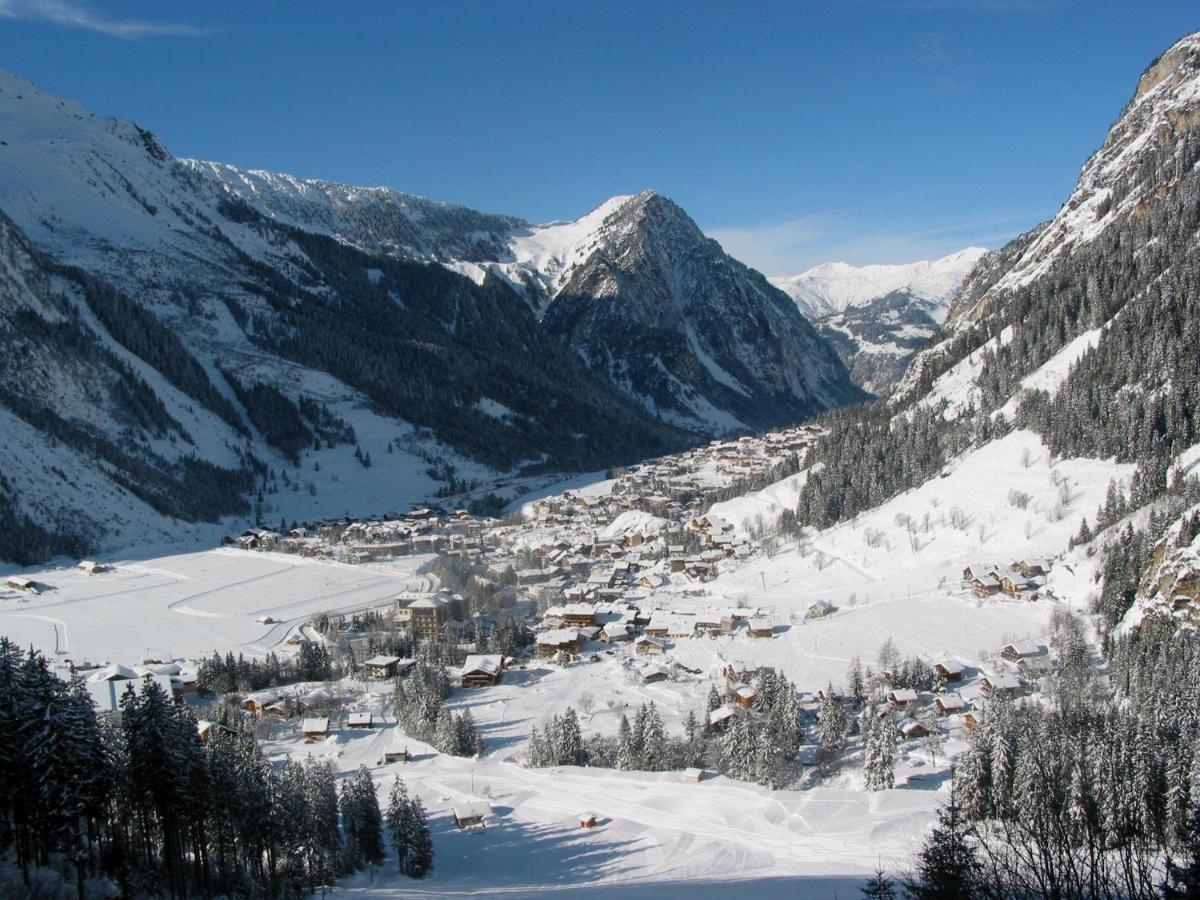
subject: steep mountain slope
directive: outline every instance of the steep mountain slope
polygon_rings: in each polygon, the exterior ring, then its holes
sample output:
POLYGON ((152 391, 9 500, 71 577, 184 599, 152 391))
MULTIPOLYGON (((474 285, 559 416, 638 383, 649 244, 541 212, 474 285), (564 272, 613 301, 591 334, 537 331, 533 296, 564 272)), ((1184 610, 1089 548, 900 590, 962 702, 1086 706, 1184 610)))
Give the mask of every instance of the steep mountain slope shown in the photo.
POLYGON ((899 381, 913 353, 935 334, 969 273, 987 251, 981 248, 968 248, 937 260, 901 265, 878 265, 855 267, 840 262, 823 264, 798 275, 771 279, 772 284, 786 292, 835 349, 850 370, 853 382, 876 394, 886 394, 899 381))
MULTIPOLYGON (((229 190, 224 172, 175 160, 152 134, 127 121, 101 118, 10 75, 0 75, 0 207, 36 249, 53 294, 79 306, 87 327, 106 334, 194 441, 197 461, 235 474, 243 489, 257 485, 259 513, 313 509, 324 484, 351 501, 377 511, 521 467, 545 470, 589 470, 682 446, 688 437, 658 421, 594 374, 538 322, 527 303, 500 278, 473 281, 411 257, 450 253, 493 255, 519 222, 372 190, 342 203, 328 190, 315 199, 280 178, 262 191, 280 212, 273 219, 229 190), (281 473, 292 491, 306 483, 313 504, 274 496, 281 473), (349 471, 336 460, 358 444, 361 449, 349 471), (208 417, 201 424, 186 418, 179 405, 208 417), (162 385, 168 385, 183 397, 173 404, 162 385)), ((53 409, 71 390, 52 395, 46 390, 6 398, 6 413, 39 430, 47 427, 37 410, 53 409)), ((163 486, 161 512, 194 520, 245 507, 232 501, 196 510, 163 486)), ((132 462, 95 451, 79 462, 129 483, 138 481, 132 462)), ((24 509, 49 528, 73 505, 65 495, 62 509, 24 509)), ((72 514, 82 534, 113 541, 72 514)), ((110 411, 98 401, 86 416, 108 421, 110 411)), ((13 484, 13 496, 32 496, 22 485, 13 484)), ((14 358, 19 346, 4 345, 4 354, 14 358)))
POLYGON ((433 259, 483 285, 489 275, 500 277, 523 296, 545 327, 609 382, 660 420, 703 433, 738 431, 790 422, 861 397, 825 345, 759 275, 731 259, 703 234, 678 206, 653 192, 611 198, 576 221, 535 226, 513 218, 486 215, 380 189, 367 190, 189 160, 188 169, 212 179, 271 220, 334 235, 363 249, 397 256, 433 259))
POLYGON ((651 191, 602 206, 592 218, 604 217, 601 226, 563 256, 549 255, 556 265, 549 285, 556 288, 543 324, 603 374, 664 419, 690 427, 720 431, 760 428, 806 417, 831 407, 861 399, 863 394, 850 383, 842 364, 783 294, 770 286, 765 278, 725 254, 674 202, 651 191))

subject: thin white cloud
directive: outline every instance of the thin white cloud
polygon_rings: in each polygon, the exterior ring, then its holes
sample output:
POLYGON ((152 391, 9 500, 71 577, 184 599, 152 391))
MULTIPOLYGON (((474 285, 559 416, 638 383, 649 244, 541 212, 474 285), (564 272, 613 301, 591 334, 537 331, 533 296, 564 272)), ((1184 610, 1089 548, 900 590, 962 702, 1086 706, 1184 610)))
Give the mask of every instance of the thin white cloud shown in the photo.
POLYGON ((211 33, 210 30, 182 23, 161 22, 136 19, 115 18, 96 12, 88 6, 75 0, 0 0, 0 17, 16 21, 43 22, 63 27, 76 28, 127 40, 159 36, 199 36, 211 33))

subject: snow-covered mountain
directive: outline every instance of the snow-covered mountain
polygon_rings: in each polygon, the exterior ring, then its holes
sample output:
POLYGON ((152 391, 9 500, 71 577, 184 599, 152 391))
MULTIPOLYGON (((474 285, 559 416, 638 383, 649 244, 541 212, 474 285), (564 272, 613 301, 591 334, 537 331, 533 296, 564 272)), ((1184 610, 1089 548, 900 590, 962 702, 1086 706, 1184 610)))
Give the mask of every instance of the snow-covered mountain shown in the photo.
POLYGON ((676 204, 652 191, 613 197, 575 221, 535 225, 510 217, 492 216, 381 189, 365 189, 188 160, 190 170, 218 180, 222 187, 273 220, 335 236, 371 252, 433 260, 483 285, 489 276, 498 277, 523 296, 548 332, 556 335, 596 372, 659 420, 704 433, 726 433, 790 422, 861 397, 834 354, 761 276, 725 254, 676 204))
POLYGON ((842 262, 824 263, 798 275, 773 278, 771 282, 792 298, 800 310, 835 348, 849 369, 855 383, 876 394, 887 394, 903 374, 911 355, 935 334, 957 296, 965 278, 987 251, 982 248, 970 247, 937 260, 895 265, 872 265, 857 267, 842 262))
MULTIPOLYGON (((69 533, 107 546, 168 539, 180 529, 173 516, 193 521, 249 511, 265 519, 375 511, 521 474, 592 470, 669 451, 718 432, 790 422, 859 396, 833 352, 764 279, 720 253, 673 204, 650 195, 614 199, 577 223, 542 226, 379 188, 362 188, 174 158, 152 133, 129 121, 103 117, 0 72, 0 206, 13 247, 28 247, 28 269, 40 271, 42 307, 77 318, 78 341, 106 345, 116 360, 92 380, 79 375, 73 388, 30 380, 0 404, 13 421, 4 433, 47 432, 51 413, 74 462, 57 467, 74 483, 101 481, 84 492, 52 491, 35 471, 54 458, 44 438, 28 437, 26 463, 5 467, 4 500, 7 518, 56 532, 65 520, 69 533), (136 529, 116 526, 129 489, 152 483, 138 498, 151 509, 136 529), (634 210, 668 209, 677 225, 671 241, 657 240, 634 210), (613 315, 592 317, 584 334, 567 309, 590 301, 613 315), (186 480, 208 485, 185 497, 176 488, 186 480), (633 295, 644 308, 639 320, 625 303, 633 295), (607 265, 616 282, 589 275, 607 265)), ((45 316, 24 310, 5 334, 4 355, 17 360, 45 316)))
POLYGON ((904 293, 919 301, 936 321, 940 322, 956 296, 965 278, 981 257, 987 252, 984 248, 970 247, 936 260, 924 260, 907 264, 853 266, 843 262, 824 263, 797 275, 771 278, 771 283, 789 295, 810 321, 846 311, 850 307, 867 306, 879 298, 896 293, 904 293))

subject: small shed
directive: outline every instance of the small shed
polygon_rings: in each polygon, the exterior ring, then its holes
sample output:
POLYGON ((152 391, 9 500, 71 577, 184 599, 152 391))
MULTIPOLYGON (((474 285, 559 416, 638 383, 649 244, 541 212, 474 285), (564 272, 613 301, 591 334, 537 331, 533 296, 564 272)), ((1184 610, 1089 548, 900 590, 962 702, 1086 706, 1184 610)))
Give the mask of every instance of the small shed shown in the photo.
POLYGON ((21 576, 9 576, 6 580, 6 586, 11 589, 29 592, 36 592, 38 587, 38 583, 32 579, 21 576))
POLYGON ((109 567, 95 561, 89 560, 82 560, 77 564, 77 568, 89 574, 94 575, 108 571, 109 567))
POLYGON ((579 819, 581 829, 590 829, 595 827, 597 823, 597 818, 595 814, 590 812, 585 812, 580 814, 579 819))
POLYGON ((329 719, 326 717, 305 718, 302 723, 302 731, 307 741, 325 740, 329 734, 329 719))
POLYGON ((452 813, 455 826, 460 829, 477 825, 485 827, 485 819, 490 813, 490 807, 485 803, 477 801, 455 805, 452 809, 452 813))
POLYGON ((681 776, 681 780, 686 783, 699 783, 703 780, 705 773, 703 769, 696 767, 687 767, 683 772, 681 776))
POLYGON ((810 619, 823 618, 831 614, 834 610, 834 606, 829 601, 823 600, 819 600, 808 607, 806 613, 806 618, 810 619))
POLYGON ((743 708, 752 708, 757 696, 757 689, 750 685, 742 685, 735 690, 737 701, 743 708))

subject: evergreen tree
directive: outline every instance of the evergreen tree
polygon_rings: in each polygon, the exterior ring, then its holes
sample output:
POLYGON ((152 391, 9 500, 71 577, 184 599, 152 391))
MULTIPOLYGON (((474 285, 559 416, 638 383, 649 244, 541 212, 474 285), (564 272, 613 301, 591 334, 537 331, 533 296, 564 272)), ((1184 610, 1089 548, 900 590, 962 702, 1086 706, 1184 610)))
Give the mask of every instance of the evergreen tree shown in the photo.
POLYGON ((975 851, 970 842, 966 825, 952 789, 949 801, 938 811, 938 823, 927 838, 918 856, 915 871, 905 882, 906 891, 916 900, 972 900, 980 895, 977 885, 979 866, 975 851))

